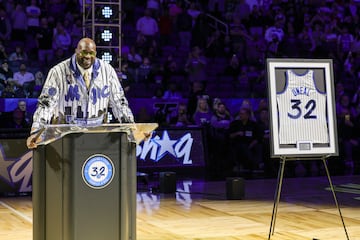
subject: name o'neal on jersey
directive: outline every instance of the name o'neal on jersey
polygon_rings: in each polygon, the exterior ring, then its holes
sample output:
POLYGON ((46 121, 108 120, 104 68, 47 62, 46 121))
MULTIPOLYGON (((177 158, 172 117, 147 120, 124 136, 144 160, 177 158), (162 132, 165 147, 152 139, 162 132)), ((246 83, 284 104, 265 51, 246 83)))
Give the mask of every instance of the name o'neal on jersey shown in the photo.
POLYGON ((300 86, 295 88, 294 88, 291 90, 294 96, 300 95, 304 95, 309 96, 310 94, 311 89, 310 89, 306 87, 300 86))

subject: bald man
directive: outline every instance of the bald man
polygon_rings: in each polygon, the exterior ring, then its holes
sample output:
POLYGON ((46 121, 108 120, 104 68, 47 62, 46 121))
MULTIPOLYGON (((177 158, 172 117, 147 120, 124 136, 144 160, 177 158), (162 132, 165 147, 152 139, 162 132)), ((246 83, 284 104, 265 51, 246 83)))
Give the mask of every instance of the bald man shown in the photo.
POLYGON ((96 44, 91 38, 83 38, 78 43, 75 53, 72 57, 61 62, 50 69, 41 93, 38 100, 38 105, 33 117, 33 122, 31 130, 31 134, 27 141, 27 146, 31 149, 37 147, 36 140, 37 133, 48 124, 75 124, 89 126, 95 126, 105 122, 109 106, 111 107, 114 115, 120 123, 130 123, 134 122, 134 118, 117 75, 114 69, 111 65, 96 57, 96 44))

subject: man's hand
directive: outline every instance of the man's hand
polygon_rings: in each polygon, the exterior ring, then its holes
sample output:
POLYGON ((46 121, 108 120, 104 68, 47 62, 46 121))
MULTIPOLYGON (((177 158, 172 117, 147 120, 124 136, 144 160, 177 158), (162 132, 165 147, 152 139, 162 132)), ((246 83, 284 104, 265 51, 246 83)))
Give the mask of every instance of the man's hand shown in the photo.
POLYGON ((30 135, 27 139, 27 143, 26 141, 27 146, 29 149, 33 149, 37 147, 39 142, 41 141, 41 135, 45 129, 46 128, 44 128, 39 131, 30 135))
POLYGON ((37 147, 37 143, 36 143, 38 135, 37 137, 37 134, 32 134, 34 135, 30 135, 27 139, 27 143, 26 141, 27 146, 29 149, 33 149, 37 147))

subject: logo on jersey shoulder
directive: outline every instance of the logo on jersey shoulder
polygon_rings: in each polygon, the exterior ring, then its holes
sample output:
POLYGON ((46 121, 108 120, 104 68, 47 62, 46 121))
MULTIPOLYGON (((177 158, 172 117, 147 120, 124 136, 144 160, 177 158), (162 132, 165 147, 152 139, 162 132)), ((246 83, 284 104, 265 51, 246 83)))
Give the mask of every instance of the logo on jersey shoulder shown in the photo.
POLYGON ((100 154, 95 154, 87 159, 84 163, 82 169, 82 176, 85 183, 90 187, 96 189, 100 189, 104 188, 110 184, 114 176, 115 170, 114 165, 110 158, 104 155, 100 154))

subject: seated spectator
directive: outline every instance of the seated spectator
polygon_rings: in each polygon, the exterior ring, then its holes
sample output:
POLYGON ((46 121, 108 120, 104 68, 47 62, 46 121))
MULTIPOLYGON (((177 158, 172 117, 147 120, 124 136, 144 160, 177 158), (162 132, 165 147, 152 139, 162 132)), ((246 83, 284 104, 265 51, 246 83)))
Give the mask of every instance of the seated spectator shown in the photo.
POLYGON ((24 128, 30 128, 30 126, 29 122, 26 121, 24 112, 21 109, 17 108, 12 112, 12 119, 11 117, 10 121, 6 122, 4 127, 7 128, 17 128, 15 129, 24 128))
POLYGON ((182 103, 181 102, 178 106, 177 111, 171 113, 169 117, 169 122, 170 126, 183 127, 185 127, 192 124, 188 117, 187 108, 186 104, 182 103))
POLYGON ((54 30, 53 49, 57 49, 59 48, 63 49, 64 53, 67 54, 69 53, 70 47, 72 43, 71 37, 70 35, 64 27, 62 23, 58 23, 56 29, 54 30))
POLYGON ((13 80, 13 79, 9 78, 7 83, 4 89, 1 94, 1 97, 4 98, 14 98, 15 96, 15 84, 13 80))
POLYGON ((21 97, 21 92, 22 90, 25 95, 26 96, 30 96, 32 93, 33 87, 35 83, 35 79, 34 74, 28 71, 27 70, 26 63, 25 65, 24 63, 20 65, 19 70, 19 71, 14 73, 14 81, 16 89, 14 90, 20 94, 16 97, 21 97))
POLYGON ((198 99, 197 106, 196 110, 192 118, 195 125, 202 126, 209 124, 212 116, 212 112, 209 106, 208 99, 205 97, 199 97, 198 99))
MULTIPOLYGON (((0 60, 4 61, 8 59, 8 55, 4 46, 1 42, 0 45, 0 60)), ((1 20, 0 22, 1 24, 1 20)), ((1 32, 0 34, 1 36, 1 32)))
POLYGON ((9 68, 9 65, 7 60, 4 60, 1 65, 0 68, 0 73, 4 75, 6 79, 13 78, 13 74, 14 74, 11 68, 9 68))
POLYGON ((9 59, 10 62, 14 62, 16 61, 21 62, 26 61, 28 60, 28 56, 26 52, 24 51, 22 46, 18 45, 17 47, 16 45, 15 51, 10 54, 8 59, 9 59))
POLYGON ((138 81, 141 82, 145 83, 149 83, 153 82, 153 67, 150 61, 147 57, 144 57, 143 61, 138 68, 138 81))
POLYGON ((35 73, 35 84, 33 90, 32 96, 33 98, 37 98, 40 94, 42 90, 43 85, 45 80, 44 75, 41 71, 39 71, 35 73))
POLYGON ((179 92, 178 87, 176 83, 172 82, 168 84, 168 88, 165 90, 163 98, 166 99, 182 99, 182 95, 180 91, 179 92))
POLYGON ((203 57, 202 51, 199 47, 195 46, 189 54, 188 58, 185 64, 185 70, 188 74, 188 79, 190 83, 197 81, 204 82, 205 84, 206 78, 206 71, 207 61, 205 57, 204 55, 203 57))
POLYGON ((121 72, 118 74, 120 75, 119 78, 121 82, 121 84, 125 92, 126 93, 128 93, 130 91, 132 83, 133 85, 135 81, 135 80, 134 76, 129 72, 129 66, 128 62, 122 62, 121 67, 121 72))
POLYGON ((164 92, 163 88, 159 86, 159 87, 156 88, 153 96, 152 99, 163 99, 164 93, 164 92))
POLYGON ((32 123, 32 112, 31 114, 28 110, 27 112, 27 104, 25 100, 19 100, 18 103, 17 109, 19 109, 23 112, 26 122, 30 124, 32 123))
POLYGON ((258 127, 255 121, 251 120, 251 113, 250 108, 242 107, 238 113, 238 117, 230 123, 229 131, 230 141, 233 157, 233 163, 239 168, 235 170, 239 170, 242 168, 248 170, 251 175, 252 173, 258 163, 257 153, 259 152, 258 144, 261 140, 261 136, 259 133, 258 127))

